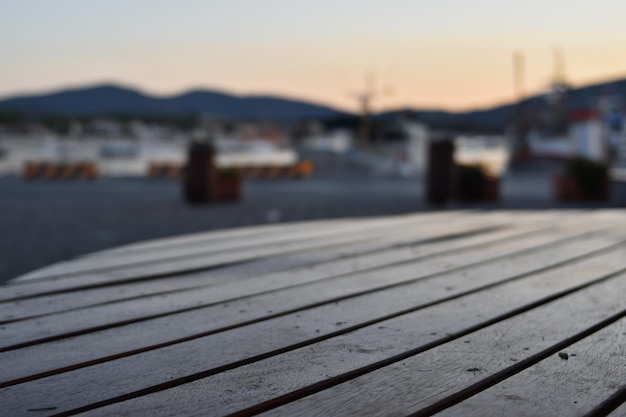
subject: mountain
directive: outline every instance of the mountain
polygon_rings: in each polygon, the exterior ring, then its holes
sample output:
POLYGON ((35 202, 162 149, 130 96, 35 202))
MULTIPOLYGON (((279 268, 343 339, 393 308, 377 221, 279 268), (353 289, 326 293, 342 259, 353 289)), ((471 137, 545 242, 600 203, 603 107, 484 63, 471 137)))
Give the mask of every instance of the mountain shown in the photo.
MULTIPOLYGON (((111 114, 150 115, 171 115, 207 113, 219 117, 234 119, 258 119, 291 120, 308 118, 327 119, 336 119, 344 117, 354 118, 356 116, 326 106, 290 99, 268 96, 250 96, 244 97, 208 90, 195 90, 180 95, 168 97, 154 97, 129 88, 112 85, 101 85, 88 88, 67 90, 50 94, 18 97, 0 100, 0 110, 7 110, 25 113, 62 115, 67 116, 82 116, 111 114)), ((458 130, 501 131, 511 122, 514 105, 509 103, 489 108, 465 112, 449 112, 440 110, 404 109, 385 112, 376 116, 383 119, 401 114, 409 114, 432 126, 458 130)), ((568 93, 568 106, 572 109, 594 107, 599 96, 607 94, 620 96, 626 104, 626 78, 572 89, 568 93)), ((524 106, 538 108, 545 106, 547 102, 543 96, 535 95, 526 99, 522 102, 524 106)))
POLYGON ((236 119, 273 119, 282 120, 308 118, 330 118, 346 114, 330 107, 296 100, 267 96, 255 96, 243 97, 207 90, 196 90, 172 97, 153 97, 132 89, 113 85, 101 85, 82 89, 72 89, 44 95, 23 96, 0 100, 0 109, 30 113, 72 116, 83 116, 113 114, 158 115, 192 114, 205 113, 220 117, 236 119))
MULTIPOLYGON (((401 109, 382 113, 378 117, 394 117, 399 114, 409 114, 432 126, 463 130, 502 131, 511 121, 515 104, 504 104, 490 108, 465 112, 449 112, 438 110, 401 109)), ((605 95, 620 96, 622 104, 626 104, 626 78, 570 89, 567 94, 567 105, 570 110, 588 108, 595 108, 598 98, 605 95)), ((544 95, 537 95, 526 98, 520 104, 527 108, 534 108, 539 109, 548 105, 544 95)))

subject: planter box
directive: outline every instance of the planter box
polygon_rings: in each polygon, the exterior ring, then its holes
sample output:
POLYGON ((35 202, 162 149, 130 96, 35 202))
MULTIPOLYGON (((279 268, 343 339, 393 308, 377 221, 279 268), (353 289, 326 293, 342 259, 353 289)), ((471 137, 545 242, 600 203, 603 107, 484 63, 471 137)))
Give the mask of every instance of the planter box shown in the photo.
POLYGON ((465 202, 476 201, 487 201, 494 202, 499 200, 499 179, 492 177, 486 177, 482 189, 464 189, 457 184, 455 192, 455 196, 457 200, 465 202))
POLYGON ((217 186, 215 200, 220 201, 238 201, 241 199, 242 189, 242 182, 240 176, 224 176, 218 174, 217 179, 217 186))
POLYGON ((553 185, 556 198, 561 201, 606 201, 609 197, 609 182, 605 181, 601 186, 595 189, 587 190, 580 186, 574 177, 564 175, 560 175, 555 177, 553 185))
POLYGON ((485 186, 483 196, 484 200, 489 201, 499 201, 499 178, 488 177, 485 182, 485 186))

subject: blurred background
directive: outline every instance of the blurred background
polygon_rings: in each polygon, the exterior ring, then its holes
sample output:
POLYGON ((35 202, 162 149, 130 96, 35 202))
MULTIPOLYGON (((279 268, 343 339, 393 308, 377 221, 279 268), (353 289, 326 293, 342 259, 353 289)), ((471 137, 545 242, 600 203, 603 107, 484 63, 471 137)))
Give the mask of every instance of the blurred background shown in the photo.
POLYGON ((625 207, 626 203, 626 5, 622 0, 526 2, 369 0, 160 1, 0 0, 0 282, 40 267, 100 249, 146 239, 229 227, 340 217, 380 215, 457 208, 505 209, 625 207), (224 189, 203 204, 190 204, 185 197, 185 168, 191 143, 210 143, 214 167, 224 189))

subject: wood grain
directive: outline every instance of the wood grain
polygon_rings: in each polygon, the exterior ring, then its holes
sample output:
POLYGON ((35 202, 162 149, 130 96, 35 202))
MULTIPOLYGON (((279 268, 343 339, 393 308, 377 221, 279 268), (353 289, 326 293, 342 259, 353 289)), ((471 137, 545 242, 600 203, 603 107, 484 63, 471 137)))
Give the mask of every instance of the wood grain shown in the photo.
MULTIPOLYGON (((144 263, 139 263, 119 268, 114 268, 83 274, 71 274, 9 283, 0 295, 0 301, 20 300, 25 298, 94 287, 107 286, 120 283, 147 280, 181 274, 213 269, 225 266, 278 255, 300 251, 308 251, 332 245, 342 245, 365 241, 372 238, 356 228, 348 233, 332 233, 330 237, 316 238, 315 233, 308 237, 291 240, 284 240, 271 245, 256 245, 222 252, 204 253, 189 256, 144 263)), ((411 228, 411 224, 404 223, 398 228, 403 229, 411 228)))
POLYGON ((626 355, 623 347, 626 335, 626 210, 559 211, 446 212, 365 219, 285 224, 206 233, 128 245, 45 268, 0 287, 0 415, 136 415, 140 416, 251 415, 460 415, 618 415, 624 411, 626 355))
MULTIPOLYGON (((20 401, 28 394, 41 405, 56 400, 69 407, 105 400, 107 395, 134 391, 196 373, 201 369, 214 369, 226 366, 229 362, 270 353, 285 346, 311 342, 322 337, 353 327, 369 317, 383 318, 389 300, 400 302, 398 294, 390 291, 366 304, 362 301, 323 307, 300 313, 299 317, 287 316, 255 324, 173 346, 51 377, 13 388, 3 402, 14 413, 18 413, 20 401), (351 313, 343 316, 347 321, 338 325, 328 318, 336 317, 343 312, 351 313), (94 389, 106 381, 111 388, 105 392, 94 389), (153 363, 158 363, 168 369, 167 378, 153 363), (81 387, 80 392, 72 388, 81 387), (264 339, 258 335, 268 335, 264 339), (180 357, 188 358, 181 362, 180 357), (32 396, 32 392, 40 393, 32 396)), ((473 308, 485 295, 479 292, 462 296, 458 301, 450 300, 373 324, 368 325, 357 331, 353 330, 316 344, 316 348, 325 343, 324 352, 339 351, 348 347, 351 360, 343 365, 333 358, 325 365, 339 368, 369 364, 375 359, 402 353, 406 346, 440 338, 442 334, 457 332, 497 314, 504 310, 514 308, 548 295, 584 284, 616 271, 626 250, 622 249, 548 272, 535 275, 491 289, 491 297, 501 302, 481 305, 480 311, 473 308), (403 343, 391 344, 386 337, 380 337, 382 332, 403 343), (414 323, 420 323, 424 328, 418 331, 414 323), (398 332, 411 327, 411 332, 398 332), (445 329, 437 328, 445 323, 445 329)), ((343 353, 336 359, 345 360, 343 353)))
POLYGON ((58 264, 30 273, 17 281, 36 280, 85 272, 91 272, 103 269, 107 270, 122 266, 152 262, 167 259, 185 258, 198 254, 207 254, 216 253, 302 239, 312 239, 352 232, 369 233, 379 232, 383 229, 391 229, 398 224, 410 227, 429 222, 435 223, 446 215, 440 213, 418 217, 414 216, 401 218, 387 219, 373 219, 368 222, 360 221, 330 222, 331 227, 325 227, 308 223, 300 224, 289 227, 274 228, 264 232, 251 230, 246 234, 238 233, 220 232, 203 234, 194 238, 184 238, 183 242, 175 238, 165 240, 162 244, 150 244, 116 250, 108 256, 106 252, 98 256, 92 256, 58 264))
MULTIPOLYGON (((270 411, 269 415, 405 415, 446 396, 497 371, 525 358, 620 309, 624 302, 612 291, 626 289, 626 275, 619 276, 619 287, 615 288, 616 280, 590 287, 584 294, 579 292, 469 334, 435 346, 428 350, 399 360, 363 375, 270 411), (613 297, 606 310, 600 311, 588 294, 613 297), (575 322, 566 320, 570 314, 580 314, 581 320, 575 322)), ((455 319, 464 317, 453 313, 457 308, 449 306, 436 312, 448 312, 441 322, 432 314, 421 320, 406 320, 403 327, 376 326, 377 333, 366 339, 361 336, 351 340, 332 340, 330 345, 321 343, 257 363, 166 390, 95 410, 87 415, 105 415, 122 411, 139 415, 222 415, 267 401, 270 408, 281 394, 289 396, 316 383, 327 384, 333 378, 355 370, 354 357, 368 356, 370 365, 382 356, 382 361, 393 358, 395 345, 399 343, 406 349, 407 345, 405 337, 415 334, 425 346, 442 336, 430 334, 441 331, 443 322, 454 330, 455 319), (382 343, 387 354, 375 345, 382 343)))
MULTIPOLYGON (((218 305, 208 309, 173 315, 77 336, 3 353, 5 360, 3 376, 11 380, 56 369, 45 368, 53 364, 60 368, 127 354, 136 350, 148 349, 210 334, 245 324, 260 317, 267 319, 283 314, 289 314, 315 307, 312 301, 319 300, 319 305, 333 304, 347 298, 359 295, 353 292, 355 287, 363 295, 387 288, 399 287, 393 284, 379 285, 364 293, 365 281, 354 282, 354 276, 347 276, 334 282, 341 285, 325 285, 324 291, 309 286, 303 293, 301 288, 283 290, 274 294, 267 294, 218 305), (297 294, 307 294, 309 304, 303 306, 297 294), (332 301, 331 294, 338 301, 332 301)), ((427 281, 411 280, 398 288, 402 291, 405 285, 417 285, 416 292, 426 288, 432 296, 446 297, 473 288, 535 272, 564 263, 572 262, 584 255, 594 252, 586 241, 546 249, 540 254, 533 252, 521 254, 495 262, 490 262, 450 272, 443 271, 430 277, 431 281, 437 279, 437 286, 424 285, 427 281)), ((601 251, 610 248, 611 244, 601 243, 594 249, 601 251)), ((381 275, 372 273, 371 281, 376 284, 381 275)), ((341 317, 332 317, 333 323, 341 321, 341 317)))
POLYGON ((413 259, 414 260, 437 254, 457 252, 480 246, 503 241, 545 230, 546 226, 525 226, 490 230, 480 229, 475 233, 471 232, 477 229, 459 230, 457 235, 439 234, 425 241, 413 231, 407 233, 391 234, 372 242, 326 247, 320 249, 273 257, 269 260, 255 261, 240 265, 235 265, 204 273, 184 274, 144 282, 122 283, 115 286, 89 289, 0 303, 0 322, 27 318, 122 300, 191 289, 218 284, 235 279, 270 279, 270 275, 310 274, 311 280, 324 278, 334 275, 360 271, 413 259))
POLYGON ((485 249, 481 248, 467 251, 461 254, 436 256, 413 263, 404 263, 388 268, 383 271, 375 270, 358 274, 359 280, 354 280, 354 274, 344 275, 335 278, 299 285, 266 294, 268 286, 267 280, 258 282, 256 287, 251 284, 243 286, 241 282, 234 282, 231 286, 210 287, 190 292, 176 293, 93 307, 82 314, 68 313, 5 324, 0 330, 0 352, 28 345, 129 324, 152 319, 175 319, 195 322, 210 313, 207 309, 225 311, 220 304, 231 301, 242 305, 239 317, 246 318, 256 312, 245 307, 251 301, 241 296, 254 288, 264 300, 265 310, 280 311, 279 306, 289 305, 292 309, 303 305, 303 300, 308 303, 333 301, 337 297, 344 297, 364 291, 370 291, 421 279, 455 269, 465 269, 471 265, 509 257, 521 251, 533 251, 561 242, 568 237, 574 237, 582 241, 578 250, 608 246, 615 243, 614 239, 599 237, 595 238, 575 232, 567 232, 559 235, 547 234, 526 237, 485 249), (256 290, 260 285, 265 291, 256 290))
POLYGON ((355 415, 364 410, 371 416, 395 414, 406 415, 446 398, 451 395, 547 348, 615 314, 626 315, 626 301, 618 293, 626 290, 626 275, 622 275, 619 280, 606 282, 484 329, 467 336, 336 386, 274 410, 266 415, 355 415), (578 320, 570 320, 573 315, 578 320), (382 379, 386 384, 379 384, 382 379), (369 395, 361 395, 364 391, 369 395))
POLYGON ((505 415, 513 406, 517 410, 516 415, 520 417, 545 415, 569 417, 583 416, 617 391, 626 380, 626 318, 564 349, 561 355, 553 355, 524 371, 439 414, 441 417, 464 416, 505 415))

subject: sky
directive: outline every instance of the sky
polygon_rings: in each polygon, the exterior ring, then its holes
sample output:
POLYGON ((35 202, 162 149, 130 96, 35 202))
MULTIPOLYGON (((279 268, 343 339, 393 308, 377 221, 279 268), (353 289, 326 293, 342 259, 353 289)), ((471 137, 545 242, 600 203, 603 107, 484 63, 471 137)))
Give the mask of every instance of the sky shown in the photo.
POLYGON ((356 111, 358 95, 366 90, 367 73, 376 93, 372 102, 374 109, 409 107, 460 110, 483 107, 513 100, 515 96, 513 77, 513 51, 521 51, 524 57, 524 93, 529 94, 544 90, 553 75, 555 48, 564 56, 566 80, 575 85, 626 77, 626 0, 535 0, 513 1, 481 0, 81 0, 0 0, 0 97, 51 91, 106 82, 135 87, 154 95, 171 95, 195 88, 211 88, 242 95, 273 94, 314 101, 356 111))

